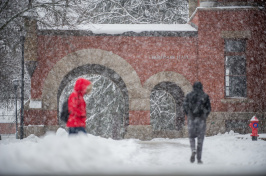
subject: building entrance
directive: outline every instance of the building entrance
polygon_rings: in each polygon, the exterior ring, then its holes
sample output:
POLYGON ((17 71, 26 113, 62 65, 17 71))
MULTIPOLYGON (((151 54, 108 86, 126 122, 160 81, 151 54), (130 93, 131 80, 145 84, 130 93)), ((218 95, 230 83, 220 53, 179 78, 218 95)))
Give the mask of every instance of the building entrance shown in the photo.
MULTIPOLYGON (((70 94, 73 90, 74 85, 76 81, 80 76, 89 80, 93 83, 93 89, 90 95, 85 95, 84 99, 87 105, 86 108, 87 112, 86 129, 88 133, 98 136, 109 138, 118 139, 122 139, 124 136, 126 125, 127 127, 129 109, 128 102, 128 95, 127 90, 125 84, 119 75, 112 70, 104 66, 100 65, 86 65, 77 68, 71 71, 62 81, 59 89, 58 98, 59 109, 58 110, 60 115, 63 102, 70 94)), ((58 117, 60 126, 64 127, 65 125, 58 117)))
POLYGON ((154 87, 151 93, 150 102, 151 100, 151 124, 153 128, 153 131, 162 131, 177 130, 177 131, 181 130, 184 123, 184 116, 182 104, 184 98, 184 94, 180 87, 175 84, 176 83, 170 82, 161 82, 154 87))

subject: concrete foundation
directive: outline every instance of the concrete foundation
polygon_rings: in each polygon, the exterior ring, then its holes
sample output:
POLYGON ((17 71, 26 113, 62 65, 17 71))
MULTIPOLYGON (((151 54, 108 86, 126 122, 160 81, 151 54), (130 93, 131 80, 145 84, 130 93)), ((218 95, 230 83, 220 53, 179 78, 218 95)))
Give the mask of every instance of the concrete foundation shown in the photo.
MULTIPOLYGON (((206 136, 210 136, 231 131, 232 130, 237 133, 244 134, 251 133, 251 129, 249 126, 250 120, 254 115, 259 119, 259 125, 258 130, 259 134, 262 133, 266 133, 266 112, 259 113, 251 112, 212 112, 209 116, 207 120, 206 136)), ((152 126, 150 125, 128 125, 124 139, 128 139, 132 138, 142 140, 150 140, 154 138, 188 138, 188 132, 187 125, 183 126, 182 130, 176 131, 178 130, 171 130, 153 131, 152 126)), ((32 134, 39 137, 50 131, 56 132, 59 127, 60 126, 29 125, 31 126, 24 126, 24 138, 29 136, 32 134)), ((20 127, 18 131, 20 133, 20 127)))
MULTIPOLYGON (((40 137, 44 135, 48 132, 56 132, 59 127, 60 126, 52 126, 36 125, 32 125, 28 126, 24 126, 24 134, 23 138, 25 138, 31 135, 32 134, 36 136, 40 137)), ((18 132, 18 136, 20 136, 20 128, 19 126, 18 132)))

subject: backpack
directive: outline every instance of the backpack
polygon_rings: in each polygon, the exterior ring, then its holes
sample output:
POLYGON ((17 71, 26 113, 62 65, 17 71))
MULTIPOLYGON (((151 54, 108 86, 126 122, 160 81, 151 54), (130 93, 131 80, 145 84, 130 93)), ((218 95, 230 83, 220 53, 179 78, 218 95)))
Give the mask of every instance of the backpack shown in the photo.
POLYGON ((69 115, 68 106, 68 97, 66 101, 65 100, 62 106, 62 110, 60 114, 60 119, 66 123, 68 120, 69 115))
POLYGON ((202 95, 195 94, 192 98, 191 100, 190 109, 192 113, 192 114, 195 118, 196 116, 199 117, 204 113, 204 109, 205 97, 202 95))

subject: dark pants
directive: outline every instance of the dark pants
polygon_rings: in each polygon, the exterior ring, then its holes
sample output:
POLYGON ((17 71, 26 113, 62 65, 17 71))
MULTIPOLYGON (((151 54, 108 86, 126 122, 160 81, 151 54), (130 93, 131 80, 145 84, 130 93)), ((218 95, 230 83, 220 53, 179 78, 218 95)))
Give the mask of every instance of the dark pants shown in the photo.
POLYGON ((206 129, 206 120, 202 118, 196 117, 197 118, 192 118, 188 119, 188 127, 189 135, 190 145, 192 152, 196 152, 197 154, 197 160, 201 160, 202 154, 203 143, 206 129), (196 149, 196 145, 195 138, 197 138, 197 151, 196 149))
POLYGON ((84 127, 70 127, 69 130, 69 134, 79 134, 77 133, 82 132, 86 134, 87 133, 84 127))

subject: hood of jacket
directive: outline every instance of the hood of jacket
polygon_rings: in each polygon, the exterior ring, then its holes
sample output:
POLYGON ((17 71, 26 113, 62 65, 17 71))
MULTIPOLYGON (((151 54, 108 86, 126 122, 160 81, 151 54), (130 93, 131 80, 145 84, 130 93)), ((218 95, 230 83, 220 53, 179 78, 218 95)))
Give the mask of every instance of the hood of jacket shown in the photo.
POLYGON ((196 91, 203 91, 203 86, 201 82, 195 82, 193 85, 193 90, 196 91))
POLYGON ((92 83, 88 80, 83 78, 79 78, 76 82, 74 88, 75 91, 83 95, 86 93, 87 86, 88 86, 92 83))

